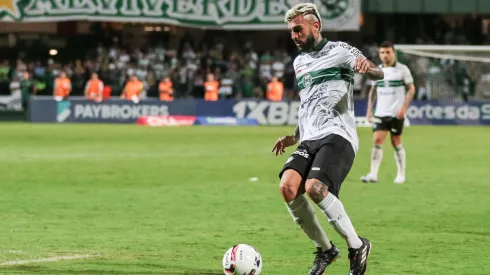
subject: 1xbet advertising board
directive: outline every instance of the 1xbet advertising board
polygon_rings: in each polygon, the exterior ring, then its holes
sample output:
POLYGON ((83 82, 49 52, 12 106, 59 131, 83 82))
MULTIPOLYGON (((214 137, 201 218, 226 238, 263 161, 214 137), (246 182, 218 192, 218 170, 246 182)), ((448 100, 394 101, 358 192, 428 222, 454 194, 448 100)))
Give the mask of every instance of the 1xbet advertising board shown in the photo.
MULTIPOLYGON (((135 123, 142 116, 188 116, 211 117, 233 117, 239 119, 246 119, 255 120, 261 125, 295 125, 297 121, 297 116, 300 105, 298 101, 285 102, 273 102, 261 100, 222 100, 214 102, 208 102, 201 100, 177 100, 170 102, 163 102, 156 100, 144 100, 136 104, 130 101, 110 100, 99 103, 79 98, 58 102, 46 97, 33 97, 31 103, 30 119, 34 122, 83 123, 135 123)), ((426 102, 413 102, 407 112, 407 117, 412 125, 425 125, 429 124, 440 125, 490 125, 490 102, 444 103, 433 101, 426 102)), ((356 117, 364 117, 366 112, 367 104, 366 100, 356 100, 354 106, 356 117)))

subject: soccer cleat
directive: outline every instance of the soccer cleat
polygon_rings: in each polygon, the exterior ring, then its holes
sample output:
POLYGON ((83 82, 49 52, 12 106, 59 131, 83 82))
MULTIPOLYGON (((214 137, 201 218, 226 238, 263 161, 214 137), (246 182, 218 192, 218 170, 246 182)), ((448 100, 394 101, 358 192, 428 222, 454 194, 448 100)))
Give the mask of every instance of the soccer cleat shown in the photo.
POLYGON ((317 252, 313 253, 316 254, 316 255, 313 266, 310 271, 308 275, 320 275, 324 274, 326 268, 338 258, 339 254, 339 250, 331 243, 332 244, 332 248, 324 252, 321 251, 321 248, 317 248, 317 252))
POLYGON ((367 269, 367 260, 371 249, 371 245, 370 241, 364 238, 360 237, 358 237, 362 240, 363 245, 358 249, 349 248, 350 270, 349 275, 364 275, 367 269))
POLYGON ((397 176, 394 181, 395 184, 403 184, 405 181, 405 177, 399 176, 397 176))
POLYGON ((360 178, 362 182, 367 183, 376 183, 378 182, 376 177, 375 177, 370 174, 369 174, 365 176, 363 176, 360 178))

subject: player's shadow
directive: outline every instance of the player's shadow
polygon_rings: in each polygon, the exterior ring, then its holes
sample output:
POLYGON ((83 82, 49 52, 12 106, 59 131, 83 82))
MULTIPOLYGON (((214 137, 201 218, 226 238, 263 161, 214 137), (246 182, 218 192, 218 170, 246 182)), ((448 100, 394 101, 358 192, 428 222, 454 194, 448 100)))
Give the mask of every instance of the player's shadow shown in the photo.
POLYGON ((150 275, 154 274, 163 275, 222 275, 222 272, 220 272, 205 270, 191 269, 179 271, 166 271, 167 266, 151 264, 116 264, 121 267, 114 268, 115 264, 110 264, 110 267, 98 269, 80 269, 72 270, 65 268, 63 269, 49 268, 45 266, 29 265, 4 268, 0 268, 0 275, 4 272, 9 272, 3 274, 17 274, 15 273, 23 274, 27 273, 32 274, 50 274, 54 275, 63 274, 90 275, 150 275), (140 268, 146 267, 147 270, 137 271, 138 267, 134 265, 142 267, 140 268), (154 267, 156 270, 148 270, 147 267, 154 267), (127 269, 131 266, 131 270, 124 270, 123 266, 127 269))

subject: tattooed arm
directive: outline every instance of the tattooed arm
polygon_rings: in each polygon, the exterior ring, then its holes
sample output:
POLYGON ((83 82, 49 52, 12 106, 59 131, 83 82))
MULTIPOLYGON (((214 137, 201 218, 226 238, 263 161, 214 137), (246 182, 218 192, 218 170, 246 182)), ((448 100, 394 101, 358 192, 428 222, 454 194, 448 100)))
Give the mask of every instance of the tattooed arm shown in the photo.
POLYGON ((366 75, 370 80, 382 80, 384 77, 384 73, 381 68, 380 68, 370 61, 364 56, 360 50, 355 47, 351 46, 346 43, 339 43, 339 49, 343 50, 341 62, 351 68, 356 72, 366 75))
POLYGON ((384 73, 382 69, 364 57, 362 56, 358 57, 355 61, 354 69, 358 72, 365 75, 371 80, 382 80, 384 77, 384 73))

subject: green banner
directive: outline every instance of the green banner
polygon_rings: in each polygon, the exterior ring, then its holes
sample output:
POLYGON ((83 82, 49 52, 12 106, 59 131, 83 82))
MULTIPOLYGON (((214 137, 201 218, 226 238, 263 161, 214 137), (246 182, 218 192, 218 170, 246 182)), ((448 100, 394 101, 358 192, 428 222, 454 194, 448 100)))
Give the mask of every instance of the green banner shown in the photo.
MULTIPOLYGON (((136 22, 147 23, 162 23, 194 27, 201 27, 221 29, 246 30, 275 30, 287 29, 284 20, 284 15, 289 8, 301 1, 289 0, 0 0, 0 21, 27 22, 43 22, 83 20, 96 21, 136 22)), ((311 1, 316 3, 322 16, 324 30, 335 31, 346 31, 359 30, 360 0, 319 0, 311 1)))

